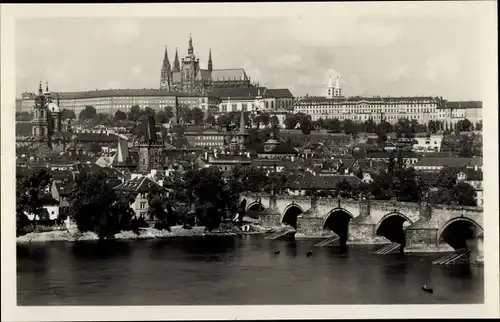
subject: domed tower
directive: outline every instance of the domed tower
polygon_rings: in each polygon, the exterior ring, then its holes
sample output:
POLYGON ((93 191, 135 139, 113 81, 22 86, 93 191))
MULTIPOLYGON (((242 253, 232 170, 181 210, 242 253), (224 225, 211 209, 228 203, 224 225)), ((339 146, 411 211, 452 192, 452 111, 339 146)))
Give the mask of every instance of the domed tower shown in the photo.
POLYGON ((37 141, 44 142, 48 141, 48 115, 46 106, 47 102, 47 96, 43 94, 42 87, 42 83, 40 82, 38 91, 38 95, 35 98, 34 111, 34 115, 32 121, 32 134, 37 141))

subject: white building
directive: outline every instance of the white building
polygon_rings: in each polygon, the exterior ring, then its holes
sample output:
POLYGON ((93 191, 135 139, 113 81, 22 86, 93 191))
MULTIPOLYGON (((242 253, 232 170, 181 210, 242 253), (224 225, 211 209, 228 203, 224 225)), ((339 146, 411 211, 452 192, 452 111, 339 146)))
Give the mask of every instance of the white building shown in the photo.
POLYGON ((416 136, 413 140, 418 142, 413 145, 413 151, 420 152, 440 152, 441 148, 441 143, 443 138, 443 134, 433 134, 428 137, 427 136, 423 137, 416 136))
POLYGON ((383 120, 393 124, 402 118, 416 120, 421 124, 426 124, 432 120, 446 121, 450 125, 466 118, 474 123, 482 120, 482 102, 473 101, 467 102, 448 102, 441 97, 422 96, 406 97, 363 97, 359 96, 347 97, 341 95, 340 81, 337 77, 335 87, 330 76, 326 91, 326 96, 306 96, 297 99, 293 107, 293 113, 303 113, 311 116, 313 121, 320 119, 331 119, 348 120, 363 122, 371 119, 377 123, 383 120))

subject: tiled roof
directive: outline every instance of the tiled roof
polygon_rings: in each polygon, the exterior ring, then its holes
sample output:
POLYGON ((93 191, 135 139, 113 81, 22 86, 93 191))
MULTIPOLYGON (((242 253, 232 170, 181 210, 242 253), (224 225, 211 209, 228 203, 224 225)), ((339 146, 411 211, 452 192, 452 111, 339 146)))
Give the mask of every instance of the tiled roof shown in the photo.
POLYGON ((432 102, 438 102, 439 99, 434 97, 394 97, 363 97, 359 96, 347 97, 335 97, 331 98, 315 96, 311 96, 302 98, 295 104, 300 105, 306 105, 312 103, 330 104, 343 103, 341 102, 350 103, 359 103, 363 102, 372 103, 378 103, 382 104, 406 102, 412 103, 413 102, 418 103, 427 101, 432 102))
POLYGON ((217 157, 212 159, 212 160, 216 162, 219 161, 234 161, 247 162, 251 162, 252 160, 246 156, 244 155, 218 154, 217 157))
POLYGON ((248 80, 248 78, 244 69, 213 69, 212 72, 211 76, 213 81, 234 80, 248 80))
POLYGON ((473 158, 445 157, 428 157, 420 159, 414 166, 416 167, 419 166, 438 166, 459 167, 464 167, 468 165, 471 165, 473 161, 473 158))
POLYGON ((272 150, 268 152, 265 151, 265 146, 266 145, 262 144, 257 145, 255 149, 256 153, 261 154, 298 154, 297 148, 296 150, 291 143, 285 143, 281 142, 272 150))
POLYGON ((128 180, 116 186, 114 189, 121 191, 132 192, 142 192, 140 193, 150 192, 153 187, 154 186, 161 187, 156 183, 154 182, 150 179, 146 177, 136 177, 136 178, 128 180))
POLYGON ((360 185, 361 181, 358 177, 350 175, 339 175, 323 176, 303 175, 292 181, 287 182, 286 186, 291 189, 335 189, 337 184, 345 180, 348 183, 353 187, 360 185))
POLYGON ((53 93, 60 99, 76 99, 93 98, 116 97, 126 97, 130 96, 134 97, 157 96, 172 96, 191 97, 196 95, 188 93, 173 92, 169 92, 164 90, 158 89, 110 89, 108 90, 80 91, 81 92, 63 92, 53 93))
POLYGON ((233 88, 217 88, 212 91, 209 95, 224 98, 247 98, 252 99, 259 95, 259 89, 260 91, 260 95, 265 95, 266 89, 265 87, 244 87, 240 88, 237 87, 233 88))
POLYGON ((293 98, 293 94, 291 93, 289 89, 267 89, 266 94, 267 97, 282 98, 293 98))
POLYGON ((447 101, 442 107, 442 108, 447 109, 457 109, 472 108, 481 109, 482 107, 482 101, 447 101))
POLYGON ((62 183, 60 182, 56 182, 54 183, 59 194, 59 195, 64 196, 70 195, 73 183, 74 182, 66 182, 62 183))

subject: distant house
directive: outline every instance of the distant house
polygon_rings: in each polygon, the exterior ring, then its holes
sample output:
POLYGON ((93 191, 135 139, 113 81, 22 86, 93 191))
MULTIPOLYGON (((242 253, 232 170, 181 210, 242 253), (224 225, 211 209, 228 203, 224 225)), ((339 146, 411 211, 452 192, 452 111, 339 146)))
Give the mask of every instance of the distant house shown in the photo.
POLYGON ((274 138, 272 133, 271 136, 264 144, 257 146, 256 152, 259 158, 264 159, 290 159, 297 156, 298 152, 291 143, 287 143, 281 142, 274 138))
POLYGON ((415 137, 414 139, 417 143, 413 144, 413 150, 417 152, 440 152, 441 150, 441 143, 443 139, 443 135, 439 135, 435 134, 437 135, 432 135, 424 137, 415 137))
POLYGON ((358 187, 361 182, 359 178, 353 175, 344 175, 339 174, 335 175, 323 176, 307 175, 299 176, 294 179, 288 181, 285 187, 290 195, 305 195, 309 192, 316 191, 325 191, 332 190, 336 189, 338 183, 345 181, 352 187, 358 187))
POLYGON ((233 154, 225 154, 215 153, 214 155, 210 155, 207 162, 210 167, 218 167, 222 172, 226 173, 230 172, 234 168, 238 166, 248 166, 252 164, 252 161, 248 154, 235 155, 233 154))
POLYGON ((58 219, 59 215, 59 202, 49 195, 44 195, 41 199, 42 208, 42 212, 39 216, 29 212, 24 212, 30 221, 36 220, 39 224, 54 224, 57 219, 58 219))
POLYGON ((472 158, 450 157, 426 157, 419 160, 414 166, 415 169, 421 171, 427 171, 438 172, 444 167, 460 167, 472 169, 482 169, 482 160, 479 158, 472 158))
POLYGON ((465 168, 457 174, 457 182, 463 182, 467 183, 473 187, 476 193, 476 197, 477 205, 482 207, 484 205, 483 194, 483 174, 481 170, 475 169, 465 168))
POLYGON ((194 127, 189 127, 185 130, 184 134, 190 146, 206 148, 214 148, 223 147, 225 144, 224 137, 225 139, 225 134, 213 127, 209 127, 205 128, 192 126, 194 127))
POLYGON ((136 176, 114 187, 117 192, 130 196, 133 201, 131 204, 131 208, 132 208, 137 217, 145 218, 148 212, 149 207, 148 196, 154 186, 160 188, 162 187, 150 179, 144 176, 136 176))

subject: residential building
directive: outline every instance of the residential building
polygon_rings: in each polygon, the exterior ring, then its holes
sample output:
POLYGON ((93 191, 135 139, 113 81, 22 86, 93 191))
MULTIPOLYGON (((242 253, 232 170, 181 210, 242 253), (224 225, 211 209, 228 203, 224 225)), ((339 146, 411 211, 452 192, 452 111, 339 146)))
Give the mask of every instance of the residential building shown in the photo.
POLYGON ((135 214, 138 218, 146 218, 148 211, 149 207, 148 196, 153 187, 161 188, 161 186, 145 176, 135 176, 130 179, 126 180, 122 183, 114 187, 117 192, 130 196, 133 201, 130 206, 133 210, 135 214))

